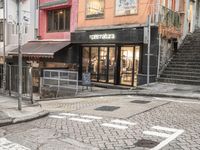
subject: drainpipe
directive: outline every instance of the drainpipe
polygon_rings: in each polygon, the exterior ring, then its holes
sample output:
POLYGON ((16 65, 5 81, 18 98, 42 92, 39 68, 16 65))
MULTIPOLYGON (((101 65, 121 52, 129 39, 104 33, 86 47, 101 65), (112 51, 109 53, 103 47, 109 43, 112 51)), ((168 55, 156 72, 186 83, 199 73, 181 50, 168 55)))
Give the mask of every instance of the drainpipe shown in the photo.
POLYGON ((159 43, 158 56, 158 60, 157 73, 157 78, 161 77, 160 76, 160 58, 161 44, 161 36, 159 32, 159 43))
POLYGON ((148 45, 147 60, 147 86, 149 86, 150 80, 150 54, 151 56, 150 51, 151 36, 151 15, 149 15, 148 18, 148 45))

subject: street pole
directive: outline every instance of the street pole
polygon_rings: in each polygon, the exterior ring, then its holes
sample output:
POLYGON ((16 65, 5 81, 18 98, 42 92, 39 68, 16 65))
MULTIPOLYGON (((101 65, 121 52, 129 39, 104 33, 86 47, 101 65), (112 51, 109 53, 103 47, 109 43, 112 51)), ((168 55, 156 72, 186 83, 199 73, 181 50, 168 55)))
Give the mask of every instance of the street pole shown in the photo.
POLYGON ((20 10, 21 8, 21 4, 20 0, 17 0, 17 19, 18 35, 18 77, 19 75, 18 82, 19 82, 18 87, 18 110, 22 110, 22 105, 21 107, 22 103, 21 105, 22 101, 22 60, 21 45, 22 38, 21 35, 21 14, 20 10))
POLYGON ((6 45, 6 40, 5 42, 6 38, 6 22, 5 24, 6 20, 6 1, 5 3, 6 0, 1 1, 3 2, 3 74, 2 89, 3 93, 5 93, 6 85, 6 57, 5 59, 6 55, 5 57, 6 53, 5 55, 6 51, 5 53, 6 49, 5 51, 6 45))
POLYGON ((150 80, 150 57, 151 53, 150 55, 150 49, 151 35, 151 15, 149 15, 148 18, 148 45, 147 60, 147 86, 149 86, 150 80))

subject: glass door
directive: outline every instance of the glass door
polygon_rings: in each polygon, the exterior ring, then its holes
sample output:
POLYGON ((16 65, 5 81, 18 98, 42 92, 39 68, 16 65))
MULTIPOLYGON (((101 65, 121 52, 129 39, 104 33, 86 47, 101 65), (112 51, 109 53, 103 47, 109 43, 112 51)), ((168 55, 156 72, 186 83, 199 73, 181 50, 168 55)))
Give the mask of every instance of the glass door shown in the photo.
POLYGON ((140 55, 140 46, 135 46, 135 50, 134 54, 135 52, 134 57, 135 55, 134 62, 134 76, 133 81, 134 79, 133 84, 135 86, 137 86, 138 78, 139 69, 140 55))
POLYGON ((91 47, 91 65, 89 66, 91 66, 90 70, 91 74, 91 80, 96 81, 98 80, 99 66, 98 59, 99 61, 98 52, 98 47, 91 47))
POLYGON ((125 85, 130 85, 130 87, 133 83, 132 76, 133 69, 134 51, 134 47, 121 47, 121 53, 120 68, 120 84, 125 85))
POLYGON ((109 47, 109 52, 108 56, 109 54, 108 68, 108 82, 110 83, 114 83, 114 79, 115 67, 115 47, 109 47))
POLYGON ((100 47, 100 51, 99 62, 99 81, 102 82, 107 82, 108 68, 107 69, 108 65, 108 57, 107 59, 108 53, 108 48, 106 47, 100 47))

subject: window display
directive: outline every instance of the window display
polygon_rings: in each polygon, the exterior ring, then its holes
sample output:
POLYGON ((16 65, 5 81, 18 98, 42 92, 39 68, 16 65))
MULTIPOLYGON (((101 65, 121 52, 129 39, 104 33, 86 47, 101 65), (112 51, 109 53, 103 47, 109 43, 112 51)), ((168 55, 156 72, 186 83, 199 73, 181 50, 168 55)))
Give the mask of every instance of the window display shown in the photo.
POLYGON ((87 0, 86 13, 86 18, 95 18, 102 17, 104 14, 104 0, 87 0))

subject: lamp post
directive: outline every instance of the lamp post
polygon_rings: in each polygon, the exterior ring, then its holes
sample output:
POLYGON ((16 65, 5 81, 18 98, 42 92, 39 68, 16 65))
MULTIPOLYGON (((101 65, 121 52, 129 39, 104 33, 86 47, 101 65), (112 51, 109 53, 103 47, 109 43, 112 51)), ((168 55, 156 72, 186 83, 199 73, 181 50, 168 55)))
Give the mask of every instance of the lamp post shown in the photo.
POLYGON ((19 84, 18 85, 18 110, 22 110, 22 105, 21 107, 22 99, 22 60, 21 45, 22 40, 21 33, 21 10, 20 12, 21 6, 21 0, 17 0, 17 19, 18 35, 18 78, 19 76, 18 80, 19 84))

